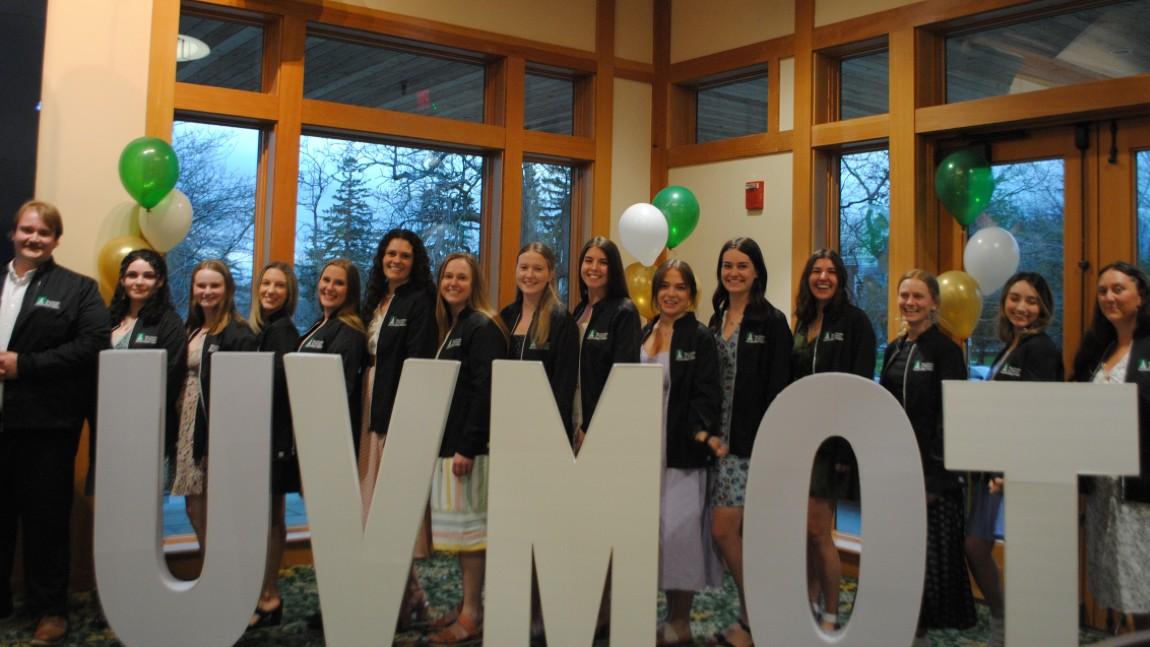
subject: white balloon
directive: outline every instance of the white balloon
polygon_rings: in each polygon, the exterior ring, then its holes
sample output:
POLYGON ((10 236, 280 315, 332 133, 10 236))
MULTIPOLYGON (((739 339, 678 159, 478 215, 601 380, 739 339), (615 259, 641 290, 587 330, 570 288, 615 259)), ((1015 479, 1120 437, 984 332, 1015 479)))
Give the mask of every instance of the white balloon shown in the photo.
POLYGON ((627 208, 620 217, 619 226, 620 242, 625 250, 645 265, 653 265, 666 244, 669 231, 667 221, 659 209, 648 203, 636 203, 627 208))
POLYGON ((1018 270, 1020 255, 1019 247, 1014 237, 1007 230, 997 227, 987 227, 976 232, 967 243, 964 252, 964 268, 979 284, 981 290, 984 295, 992 293, 1003 287, 1007 279, 1018 270))
POLYGON ((153 248, 162 253, 168 251, 180 243, 190 230, 193 218, 192 206, 186 195, 174 188, 162 201, 150 210, 139 210, 139 228, 144 237, 153 248))

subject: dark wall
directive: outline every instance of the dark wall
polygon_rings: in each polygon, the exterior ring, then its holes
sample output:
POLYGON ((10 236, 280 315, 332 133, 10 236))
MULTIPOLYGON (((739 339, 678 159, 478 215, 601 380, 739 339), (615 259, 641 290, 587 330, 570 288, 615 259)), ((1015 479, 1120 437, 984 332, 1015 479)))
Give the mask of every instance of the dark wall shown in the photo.
MULTIPOLYGON (((0 4, 0 70, 0 149, 0 231, 8 233, 15 210, 34 195, 37 140, 46 14, 46 0, 3 0, 0 4)), ((6 264, 11 257, 10 244, 0 242, 0 263, 6 264)))

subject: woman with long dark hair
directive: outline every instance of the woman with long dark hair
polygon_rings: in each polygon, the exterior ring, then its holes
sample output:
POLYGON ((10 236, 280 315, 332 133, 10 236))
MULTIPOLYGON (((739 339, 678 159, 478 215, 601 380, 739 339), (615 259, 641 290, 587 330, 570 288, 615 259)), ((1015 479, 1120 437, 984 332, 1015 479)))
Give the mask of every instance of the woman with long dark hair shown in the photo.
MULTIPOLYGON (((794 343, 791 355, 792 379, 796 380, 815 373, 830 372, 850 373, 872 380, 875 369, 876 339, 871 322, 865 313, 850 302, 848 272, 839 254, 830 249, 819 249, 809 258, 799 279, 795 316, 794 343)), ((841 574, 841 564, 833 536, 836 500, 853 498, 857 489, 857 465, 848 443, 839 437, 823 443, 816 454, 812 474, 808 512, 808 593, 821 627, 830 632, 838 628, 837 613, 841 574)))
MULTIPOLYGON (((161 254, 149 249, 131 251, 121 262, 119 276, 109 309, 112 349, 158 349, 167 351, 167 392, 165 402, 165 462, 170 461, 173 454, 179 422, 178 399, 186 372, 187 339, 182 320, 172 305, 166 264, 161 254)), ((95 469, 96 415, 89 417, 90 434, 89 453, 90 459, 86 491, 90 494, 93 490, 95 469)))
POLYGON ((299 344, 299 333, 292 320, 298 301, 298 281, 291 265, 276 261, 266 264, 260 273, 254 302, 248 321, 258 338, 258 351, 274 353, 272 424, 272 463, 271 467, 272 507, 269 529, 268 550, 263 589, 248 628, 280 625, 283 613, 283 601, 278 588, 278 573, 286 543, 285 494, 301 491, 300 475, 283 362, 284 355, 295 351, 299 344))
POLYGON ((762 416, 778 393, 787 386, 790 376, 789 357, 791 337, 785 316, 766 299, 768 273, 761 250, 753 238, 739 237, 728 241, 721 248, 716 269, 717 286, 712 298, 713 314, 708 325, 718 347, 722 404, 719 433, 730 449, 729 454, 718 459, 712 468, 711 509, 711 533, 738 590, 740 603, 739 622, 713 637, 716 643, 740 646, 752 644, 746 610, 743 577, 742 523, 750 455, 762 416))
POLYGON ((590 426, 595 409, 613 365, 617 363, 635 363, 639 361, 640 323, 638 312, 628 296, 621 256, 616 245, 609 239, 599 236, 588 240, 580 250, 579 290, 581 299, 572 314, 580 332, 579 376, 573 412, 574 448, 578 451, 590 426))
MULTIPOLYGON (((994 359, 988 379, 995 381, 1063 381, 1064 372, 1061 350, 1045 332, 1053 318, 1054 306, 1053 294, 1043 276, 1032 272, 1019 272, 1009 278, 1002 289, 997 320, 997 333, 1004 346, 994 359)), ((967 562, 989 608, 991 635, 987 647, 1001 647, 1005 644, 1004 604, 998 569, 992 554, 995 541, 995 528, 1002 501, 1002 475, 980 474, 972 485, 971 508, 968 518, 965 545, 967 562)))
POLYGON ((722 395, 719 383, 719 362, 713 334, 695 318, 693 311, 697 301, 697 284, 691 266, 682 260, 670 259, 657 268, 652 281, 652 302, 657 314, 643 329, 642 362, 660 365, 663 372, 663 403, 661 415, 664 434, 660 521, 660 588, 666 591, 667 619, 657 630, 656 644, 660 646, 693 644, 690 626, 690 610, 696 590, 721 585, 721 566, 712 544, 707 522, 708 467, 716 456, 726 456, 727 447, 719 433, 722 395))
POLYGON ((462 600, 458 608, 433 622, 436 631, 428 637, 431 645, 473 644, 481 639, 483 613, 482 596, 485 563, 487 514, 488 452, 492 361, 507 357, 507 333, 498 316, 487 300, 485 282, 478 262, 470 254, 456 253, 449 256, 440 267, 438 276, 439 296, 436 303, 436 319, 440 341, 436 359, 458 360, 460 364, 457 380, 432 481, 431 494, 433 544, 436 550, 457 554, 462 578, 462 600))
MULTIPOLYGON (((434 356, 436 339, 435 318, 435 287, 428 254, 421 238, 414 232, 404 229, 392 229, 380 240, 369 274, 362 318, 367 323, 368 364, 364 373, 364 405, 360 433, 359 474, 365 522, 371 504, 404 362, 410 358, 430 358, 434 356)), ((429 613, 428 601, 413 564, 399 619, 399 628, 403 630, 426 624, 429 613)), ((424 559, 430 556, 430 530, 426 514, 415 545, 414 559, 424 559)))
POLYGON ((188 314, 185 324, 187 339, 187 374, 180 396, 180 421, 176 445, 175 476, 171 490, 173 495, 184 496, 187 513, 202 550, 206 531, 207 427, 210 408, 211 355, 221 351, 254 351, 257 347, 257 338, 235 307, 235 282, 227 265, 222 260, 204 260, 193 269, 188 314))
POLYGON ((1114 478, 1094 477, 1092 491, 1086 498, 1087 566, 1090 589, 1098 606, 1132 614, 1137 630, 1150 629, 1150 580, 1146 570, 1150 560, 1150 369, 1150 279, 1146 273, 1132 263, 1116 262, 1105 266, 1099 272, 1093 321, 1074 360, 1074 380, 1099 384, 1133 383, 1138 387, 1140 468, 1138 477, 1114 478))
POLYGON ((904 331, 889 343, 885 352, 880 384, 890 392, 904 408, 913 428, 922 459, 927 497, 927 566, 917 634, 917 644, 926 644, 926 631, 930 628, 968 628, 977 623, 964 555, 965 484, 962 475, 947 470, 943 459, 942 384, 943 380, 966 380, 967 371, 962 349, 935 325, 940 298, 939 285, 935 275, 916 268, 904 274, 897 284, 898 304, 904 331))

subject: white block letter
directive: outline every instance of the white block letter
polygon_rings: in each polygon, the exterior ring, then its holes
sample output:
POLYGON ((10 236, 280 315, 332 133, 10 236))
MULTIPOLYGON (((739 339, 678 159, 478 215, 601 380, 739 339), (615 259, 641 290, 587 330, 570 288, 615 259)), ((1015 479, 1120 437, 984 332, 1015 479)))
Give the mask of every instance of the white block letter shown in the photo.
POLYGON ((1097 385, 1008 382, 980 383, 950 382, 944 383, 945 451, 947 469, 1005 472, 1005 500, 1006 567, 1005 578, 1006 637, 1008 645, 1078 645, 1078 577, 1077 478, 1079 474, 1136 475, 1139 469, 1137 392, 1135 385, 1097 385))
POLYGON ((763 417, 752 454, 744 526, 747 605, 756 644, 789 647, 812 645, 900 646, 912 643, 921 600, 925 563, 926 516, 923 471, 913 430, 902 408, 891 395, 871 381, 851 374, 827 373, 805 377, 781 392, 763 417), (858 461, 866 553, 860 564, 859 587, 852 617, 841 635, 832 637, 818 629, 809 607, 806 568, 808 498, 811 466, 818 447, 826 438, 837 435, 849 440, 858 461))
POLYGON ((325 640, 328 645, 390 645, 410 566, 415 539, 429 494, 431 475, 446 420, 459 365, 456 361, 405 360, 378 478, 366 526, 362 523, 362 503, 341 361, 336 355, 300 353, 284 357, 301 471, 308 512, 311 541, 324 622, 325 640))
POLYGON ((494 364, 489 502, 485 645, 528 646, 529 640, 532 550, 535 560, 549 646, 591 646, 608 565, 612 563, 611 644, 637 646, 654 644, 658 567, 662 375, 657 366, 617 365, 613 368, 577 462, 572 453, 546 376, 539 362, 498 361, 494 364))
POLYGON ((270 418, 271 408, 272 354, 220 352, 214 355, 209 428, 210 482, 207 493, 207 534, 203 568, 198 581, 175 580, 166 566, 162 549, 161 489, 166 375, 165 351, 102 351, 100 368, 94 548, 96 576, 105 616, 119 639, 128 645, 212 646, 233 644, 244 632, 261 589, 269 521, 270 418))

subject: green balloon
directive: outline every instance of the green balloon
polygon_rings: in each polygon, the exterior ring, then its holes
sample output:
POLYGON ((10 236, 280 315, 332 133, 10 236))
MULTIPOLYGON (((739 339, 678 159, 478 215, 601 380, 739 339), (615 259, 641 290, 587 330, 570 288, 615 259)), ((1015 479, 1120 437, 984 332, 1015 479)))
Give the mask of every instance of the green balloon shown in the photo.
POLYGON ((655 197, 651 203, 662 212, 668 223, 668 231, 667 248, 672 249, 676 247, 686 239, 696 228, 699 218, 699 203, 691 191, 684 187, 675 185, 671 185, 660 191, 655 197))
POLYGON ((179 177, 179 166, 176 153, 168 143, 161 139, 153 137, 141 137, 131 141, 122 151, 119 162, 119 177, 125 189, 142 208, 150 209, 158 204, 175 186, 179 177))
POLYGON ((991 168, 986 159, 976 151, 967 149, 958 151, 947 156, 938 167, 935 178, 935 189, 940 200, 957 221, 965 227, 973 223, 977 216, 988 208, 994 189, 994 182, 991 168))

